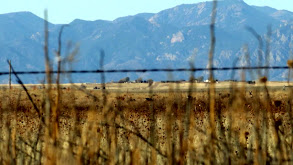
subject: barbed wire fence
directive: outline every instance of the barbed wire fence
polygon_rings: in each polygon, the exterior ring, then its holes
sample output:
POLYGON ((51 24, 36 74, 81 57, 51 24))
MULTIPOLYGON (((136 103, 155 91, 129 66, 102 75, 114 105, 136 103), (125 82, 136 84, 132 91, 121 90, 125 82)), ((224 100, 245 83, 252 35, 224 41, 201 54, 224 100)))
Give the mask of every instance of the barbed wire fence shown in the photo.
MULTIPOLYGON (((61 71, 58 73, 65 74, 78 74, 97 73, 136 73, 155 72, 190 72, 207 71, 211 70, 215 71, 219 71, 238 70, 263 70, 261 69, 276 70, 289 69, 289 67, 287 66, 258 66, 260 67, 254 66, 256 67, 223 67, 203 68, 185 68, 169 69, 165 68, 159 69, 120 69, 99 70, 101 69, 95 70, 75 70, 61 71)), ((16 74, 21 75, 31 75, 42 74, 46 74, 46 71, 15 71, 16 74)), ((0 76, 8 75, 11 73, 7 71, 6 72, 4 71, 5 72, 0 72, 0 76)), ((51 74, 56 74, 59 72, 57 71, 50 71, 51 74)))
MULTIPOLYGON (((246 67, 242 66, 240 67, 223 67, 203 68, 177 68, 173 69, 167 68, 162 68, 142 69, 107 69, 87 70, 69 70, 53 71, 55 70, 48 72, 51 74, 84 74, 95 73, 99 74, 116 73, 136 73, 157 72, 191 72, 193 73, 205 71, 228 71, 249 70, 287 70, 291 68, 288 66, 256 66, 246 67)), ((16 75, 33 75, 46 74, 46 70, 42 70, 40 71, 14 71, 13 74, 16 75)), ((0 72, 0 76, 2 76, 9 75, 9 85, 11 85, 11 70, 9 71, 4 71, 0 72)), ((11 68, 11 59, 10 61, 9 59, 8 63, 10 67, 9 68, 11 68)))

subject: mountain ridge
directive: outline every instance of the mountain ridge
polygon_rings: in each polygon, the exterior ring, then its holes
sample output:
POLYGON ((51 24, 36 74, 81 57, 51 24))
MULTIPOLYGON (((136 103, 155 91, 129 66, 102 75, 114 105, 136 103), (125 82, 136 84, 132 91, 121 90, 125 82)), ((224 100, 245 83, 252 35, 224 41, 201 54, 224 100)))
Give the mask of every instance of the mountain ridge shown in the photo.
MULTIPOLYGON (((99 69, 100 49, 104 50, 106 54, 104 64, 104 69, 128 69, 161 68, 189 68, 190 59, 195 59, 195 67, 206 67, 210 43, 209 28, 212 2, 202 2, 195 4, 181 5, 155 13, 140 13, 135 15, 118 18, 112 21, 101 20, 89 21, 77 19, 71 22, 64 30, 62 37, 62 56, 65 60, 65 53, 73 50, 75 45, 79 45, 79 52, 74 63, 72 63, 73 69, 99 69)), ((272 24, 271 63, 278 65, 286 65, 286 61, 289 57, 290 45, 293 41, 292 25, 293 13, 288 11, 282 11, 271 8, 250 6, 241 0, 237 1, 225 0, 218 3, 216 30, 216 48, 214 64, 217 67, 231 66, 236 59, 240 59, 238 64, 243 66, 247 64, 243 56, 244 52, 243 45, 248 44, 251 59, 257 59, 258 42, 252 34, 246 30, 247 26, 254 28, 262 37, 265 43, 268 25, 272 24)), ((11 59, 16 70, 44 70, 43 45, 43 20, 26 12, 20 19, 9 18, 9 15, 0 15, 0 22, 4 22, 0 28, 0 51, 2 55, 0 59, 0 70, 7 71, 6 59, 11 59)), ((106 76, 107 81, 116 80, 127 76, 133 79, 140 77, 147 79, 162 80, 168 79, 168 75, 164 73, 153 74, 149 73, 128 73, 126 74, 110 74, 106 76)), ((62 25, 49 23, 49 39, 50 57, 54 66, 56 66, 54 53, 57 49, 59 31, 62 25)), ((91 75, 73 75, 74 82, 99 82, 99 74, 91 75)), ((285 80, 286 71, 273 71, 270 75, 270 80, 285 80)), ((43 76, 21 76, 26 83, 36 83, 41 80, 43 76)), ((188 79, 189 73, 174 73, 174 79, 188 79)), ((216 78, 222 80, 227 79, 226 75, 232 72, 216 72, 216 78)), ((1 76, 0 82, 6 83, 8 78, 1 76)), ((196 73, 207 78, 207 72, 196 73)), ((257 65, 258 61, 251 61, 251 65, 257 65)), ((67 70, 70 65, 65 65, 67 70)), ((15 14, 13 15, 23 15, 21 13, 15 14)))

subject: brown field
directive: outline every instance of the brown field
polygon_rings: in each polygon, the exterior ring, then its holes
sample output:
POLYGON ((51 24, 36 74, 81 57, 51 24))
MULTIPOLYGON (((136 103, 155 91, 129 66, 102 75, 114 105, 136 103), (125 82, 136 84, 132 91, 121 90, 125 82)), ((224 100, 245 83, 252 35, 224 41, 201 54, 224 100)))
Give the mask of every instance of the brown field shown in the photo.
POLYGON ((215 84, 215 88, 207 83, 164 83, 154 82, 150 87, 146 84, 126 83, 122 84, 108 83, 104 91, 101 84, 62 84, 59 93, 57 86, 52 85, 50 90, 48 86, 27 84, 28 94, 18 85, 14 85, 10 91, 6 85, 0 86, 1 107, 0 114, 0 158, 1 164, 124 164, 237 164, 263 164, 267 163, 282 164, 293 164, 293 132, 292 91, 291 86, 283 82, 274 82, 250 84, 243 83, 223 82, 215 84))

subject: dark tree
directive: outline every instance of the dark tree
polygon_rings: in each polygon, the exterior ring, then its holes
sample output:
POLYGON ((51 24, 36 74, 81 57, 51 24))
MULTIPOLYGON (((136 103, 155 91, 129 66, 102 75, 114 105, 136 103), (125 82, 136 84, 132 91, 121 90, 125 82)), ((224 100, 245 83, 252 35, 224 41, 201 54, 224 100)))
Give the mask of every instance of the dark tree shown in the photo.
POLYGON ((141 77, 140 77, 134 81, 137 83, 142 83, 142 81, 143 81, 141 77))
POLYGON ((130 78, 129 77, 125 77, 125 78, 119 80, 118 83, 125 83, 130 81, 130 78))

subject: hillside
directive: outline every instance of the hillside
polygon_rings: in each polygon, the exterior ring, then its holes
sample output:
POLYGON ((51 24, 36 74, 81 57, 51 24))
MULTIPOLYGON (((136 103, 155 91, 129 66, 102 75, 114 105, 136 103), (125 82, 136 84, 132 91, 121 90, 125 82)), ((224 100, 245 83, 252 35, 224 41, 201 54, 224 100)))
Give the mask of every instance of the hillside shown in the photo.
MULTIPOLYGON (((99 53, 101 49, 105 50, 105 69, 131 69, 154 68, 175 68, 188 67, 192 58, 196 67, 206 67, 210 42, 209 26, 212 7, 212 2, 201 2, 203 3, 181 5, 156 13, 145 13, 119 18, 113 21, 98 20, 94 21, 74 20, 64 30, 62 41, 63 45, 62 56, 65 57, 77 44, 79 52, 71 66, 75 69, 99 69, 99 53)), ((281 11, 267 7, 249 6, 241 0, 219 1, 216 26, 216 35, 217 39, 214 65, 220 67, 232 66, 236 59, 240 59, 236 65, 247 65, 243 47, 247 43, 250 53, 251 65, 257 65, 257 53, 258 43, 255 38, 245 27, 251 27, 261 35, 265 43, 268 25, 272 25, 270 64, 275 65, 286 65, 293 39, 293 13, 289 11, 281 11)), ((29 12, 20 12, 0 15, 0 64, 0 71, 8 71, 6 59, 11 59, 16 70, 44 70, 43 50, 44 38, 43 20, 29 12)), ((133 80, 140 76, 146 79, 163 80, 168 79, 168 73, 150 73, 138 74, 133 73, 129 74, 112 74, 106 75, 107 81, 116 80, 128 76, 133 80)), ((50 41, 49 45, 52 62, 56 65, 56 60, 54 52, 57 48, 57 39, 61 25, 50 24, 50 41)), ((74 82, 100 82, 100 75, 73 75, 74 82)), ((286 71, 272 71, 270 75, 270 80, 284 80, 287 76, 286 71)), ((26 83, 39 83, 45 76, 22 76, 26 83)), ((219 80, 231 79, 231 72, 217 72, 215 76, 219 80)), ((173 73, 173 79, 188 79, 189 73, 173 73)), ((7 83, 8 77, 0 76, 0 82, 7 83)), ((196 73, 196 77, 202 75, 207 77, 207 73, 196 73)), ((264 43, 263 53, 267 49, 264 43)), ((67 70, 71 65, 65 65, 67 70)))

